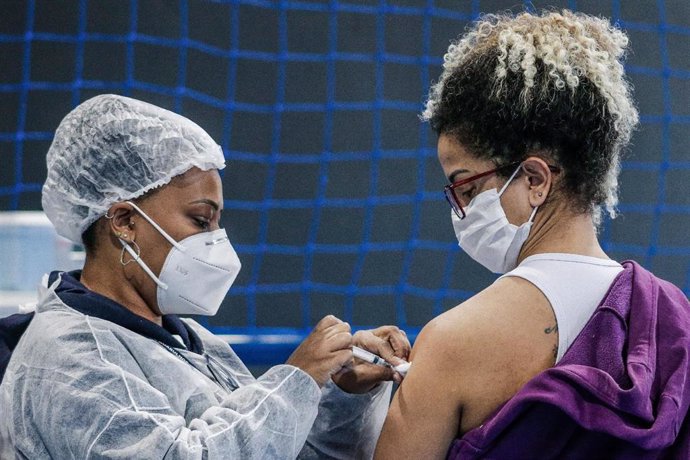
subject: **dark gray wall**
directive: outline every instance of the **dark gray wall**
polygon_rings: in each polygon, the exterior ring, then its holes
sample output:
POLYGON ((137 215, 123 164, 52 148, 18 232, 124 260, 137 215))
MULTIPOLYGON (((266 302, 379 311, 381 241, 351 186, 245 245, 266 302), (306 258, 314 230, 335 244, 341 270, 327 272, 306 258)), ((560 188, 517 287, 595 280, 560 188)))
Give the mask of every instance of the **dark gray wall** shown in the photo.
MULTIPOLYGON (((224 3, 149 1, 39 1, 31 11, 29 2, 5 1, 0 19, 0 209, 40 209, 40 186, 45 176, 45 153, 60 118, 79 102, 104 91, 127 94, 179 112, 200 124, 223 146, 229 161, 223 178, 226 203, 224 222, 245 266, 221 313, 210 321, 210 325, 300 327, 330 312, 360 325, 396 322, 416 327, 490 283, 494 277, 457 250, 448 207, 440 193, 445 181, 434 156, 435 137, 416 119, 430 82, 439 75, 441 57, 450 42, 476 13, 522 8, 516 1, 396 0, 305 1, 292 3, 252 0, 224 3)), ((621 217, 603 228, 602 236, 606 249, 617 259, 635 258, 690 293, 690 205, 687 127, 690 119, 690 5, 686 0, 666 1, 664 11, 654 1, 580 1, 534 2, 535 7, 567 7, 615 18, 629 31, 632 47, 628 68, 643 118, 621 176, 621 217)))

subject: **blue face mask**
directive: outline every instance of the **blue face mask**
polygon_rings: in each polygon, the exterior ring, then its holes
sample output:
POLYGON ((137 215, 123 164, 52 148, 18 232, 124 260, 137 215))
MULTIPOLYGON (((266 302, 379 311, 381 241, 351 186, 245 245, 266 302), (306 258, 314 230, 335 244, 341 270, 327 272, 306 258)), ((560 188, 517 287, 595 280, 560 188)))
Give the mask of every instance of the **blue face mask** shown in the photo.
POLYGON ((482 192, 473 198, 466 209, 466 215, 465 219, 459 219, 455 213, 451 211, 454 230, 460 246, 465 253, 491 271, 498 274, 503 274, 515 268, 520 251, 528 237, 538 207, 534 208, 527 222, 518 227, 508 221, 499 199, 520 169, 520 164, 500 191, 493 189, 482 192))

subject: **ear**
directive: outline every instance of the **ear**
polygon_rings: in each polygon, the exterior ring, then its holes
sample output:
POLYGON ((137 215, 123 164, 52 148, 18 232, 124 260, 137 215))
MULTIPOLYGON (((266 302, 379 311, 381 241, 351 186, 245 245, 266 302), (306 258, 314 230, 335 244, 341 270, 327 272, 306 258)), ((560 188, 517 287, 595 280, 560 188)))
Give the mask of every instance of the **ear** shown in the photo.
POLYGON ((130 243, 136 240, 136 230, 132 219, 136 213, 132 207, 132 206, 124 202, 119 202, 112 205, 106 215, 108 223, 108 231, 113 242, 120 248, 120 243, 116 240, 120 239, 130 243))
POLYGON ((553 175, 547 163, 541 158, 532 156, 527 158, 522 165, 523 171, 529 182, 529 195, 530 205, 533 207, 541 206, 545 201, 553 184, 553 175))

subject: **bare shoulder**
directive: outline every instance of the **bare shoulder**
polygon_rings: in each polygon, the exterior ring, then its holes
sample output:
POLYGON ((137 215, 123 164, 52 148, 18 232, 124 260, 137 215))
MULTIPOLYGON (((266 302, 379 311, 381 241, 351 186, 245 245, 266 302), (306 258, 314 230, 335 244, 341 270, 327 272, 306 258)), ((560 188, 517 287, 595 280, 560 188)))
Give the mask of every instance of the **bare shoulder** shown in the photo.
POLYGON ((491 353, 495 351, 502 355, 506 351, 496 347, 503 345, 514 345, 523 341, 534 343, 534 332, 540 332, 543 336, 546 329, 555 327, 555 317, 547 299, 534 285, 521 278, 509 277, 500 280, 466 301, 430 321, 422 330, 415 344, 415 353, 419 353, 432 346, 436 352, 451 356, 464 355, 473 348, 480 347, 485 358, 491 353))
POLYGON ((553 326, 554 321, 549 304, 536 288, 524 280, 505 278, 470 299, 434 319, 423 328, 415 342, 410 359, 412 366, 393 399, 376 451, 376 459, 401 458, 444 458, 449 444, 454 437, 480 424, 503 402, 512 396, 522 384, 541 370, 552 365, 551 351, 555 338, 544 339, 544 330, 553 326))
POLYGON ((508 277, 500 280, 463 303, 439 316, 425 326, 416 340, 411 359, 413 367, 418 366, 434 372, 446 382, 443 386, 453 390, 462 413, 462 432, 477 425, 499 405, 513 395, 524 383, 543 370, 553 365, 558 342, 557 328, 553 312, 548 301, 536 287, 524 279, 508 277))

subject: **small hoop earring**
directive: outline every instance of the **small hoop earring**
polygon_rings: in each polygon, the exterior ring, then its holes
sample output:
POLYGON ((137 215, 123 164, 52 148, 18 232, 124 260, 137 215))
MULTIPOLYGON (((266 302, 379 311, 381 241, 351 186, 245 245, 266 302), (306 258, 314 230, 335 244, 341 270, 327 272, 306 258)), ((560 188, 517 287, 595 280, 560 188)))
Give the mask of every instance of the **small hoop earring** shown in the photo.
MULTIPOLYGON (((126 266, 128 264, 133 261, 139 260, 140 256, 141 250, 138 244, 134 241, 132 241, 131 244, 134 248, 134 250, 136 254, 136 258, 132 257, 131 259, 126 261, 124 260, 125 254, 125 246, 123 245, 121 252, 120 258, 120 262, 122 266, 126 266)), ((131 253, 130 256, 131 258, 131 253)))
POLYGON ((107 211, 104 217, 107 219, 111 220, 114 217, 110 215, 109 215, 107 211))

